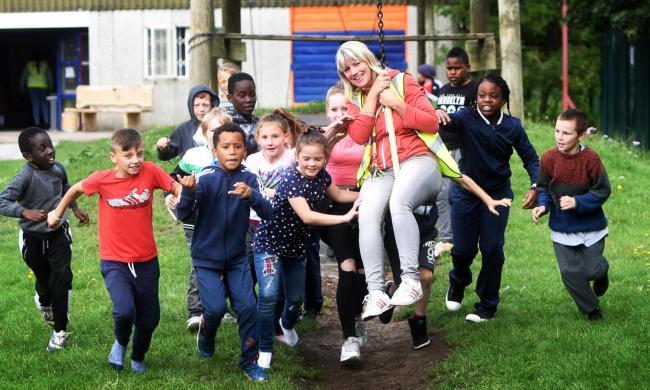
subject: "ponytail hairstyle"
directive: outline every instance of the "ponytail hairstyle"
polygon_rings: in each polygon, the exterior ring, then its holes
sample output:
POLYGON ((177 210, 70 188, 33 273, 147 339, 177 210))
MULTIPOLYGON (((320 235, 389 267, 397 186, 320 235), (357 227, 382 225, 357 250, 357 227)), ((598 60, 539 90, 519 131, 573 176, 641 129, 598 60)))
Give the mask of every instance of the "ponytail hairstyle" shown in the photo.
POLYGON ((327 141, 325 137, 317 127, 310 126, 299 136, 297 142, 295 146, 297 156, 300 152, 300 151, 304 146, 313 145, 321 145, 326 157, 328 156, 328 152, 327 141))
POLYGON ((501 89, 502 97, 507 108, 509 116, 510 114, 509 103, 509 99, 510 91, 508 86, 505 80, 501 76, 494 74, 486 74, 478 80, 476 88, 474 100, 470 103, 470 107, 478 111, 477 104, 478 89, 481 83, 485 81, 491 82, 496 85, 501 89))
POLYGON ((283 108, 276 108, 276 109, 260 118, 256 126, 256 132, 264 125, 271 123, 275 124, 282 129, 283 133, 290 133, 290 145, 286 145, 290 148, 294 147, 300 134, 304 132, 307 127, 305 123, 283 108))

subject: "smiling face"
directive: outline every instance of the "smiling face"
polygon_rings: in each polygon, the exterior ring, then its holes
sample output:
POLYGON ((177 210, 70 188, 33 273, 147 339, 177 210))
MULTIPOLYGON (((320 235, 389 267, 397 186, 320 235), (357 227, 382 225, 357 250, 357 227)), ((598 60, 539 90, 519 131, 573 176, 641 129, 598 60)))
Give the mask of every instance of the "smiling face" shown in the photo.
POLYGON ((306 177, 310 179, 315 178, 325 165, 326 159, 325 151, 323 145, 317 144, 310 144, 308 145, 302 145, 297 154, 298 164, 297 169, 306 177))
POLYGON ((246 154, 246 150, 244 138, 240 132, 223 131, 223 132, 219 134, 217 142, 213 151, 213 155, 218 161, 221 168, 227 171, 234 171, 240 166, 246 154))
POLYGON ((256 89, 254 83, 249 80, 241 80, 234 83, 232 95, 228 95, 228 99, 233 105, 236 111, 245 116, 251 116, 254 110, 256 103, 256 89))
POLYGON ((218 72, 218 81, 219 89, 222 95, 227 96, 227 92, 228 80, 232 74, 232 73, 223 70, 218 72))
POLYGON ((144 147, 142 143, 124 151, 120 145, 113 145, 113 150, 109 154, 112 162, 115 164, 115 177, 124 178, 135 176, 138 174, 144 162, 144 147))
POLYGON ((352 86, 362 90, 367 91, 371 88, 374 81, 375 76, 370 67, 367 63, 353 58, 348 58, 343 69, 343 74, 352 86))
POLYGON ((557 119, 555 127, 555 138, 556 144, 560 152, 565 154, 572 155, 578 153, 580 148, 580 142, 584 139, 586 132, 578 135, 575 120, 565 120, 557 119))
POLYGON ((290 140, 290 136, 289 132, 284 132, 278 124, 274 122, 267 122, 260 127, 257 131, 256 140, 262 151, 264 156, 267 161, 274 162, 281 158, 285 150, 285 146, 290 140))
POLYGON ((337 120, 346 114, 348 110, 347 105, 347 99, 343 93, 335 93, 330 95, 327 101, 326 108, 326 115, 329 121, 333 122, 337 120))
POLYGON ((479 84, 477 94, 477 107, 483 116, 493 123, 499 118, 504 102, 501 89, 498 85, 486 80, 484 80, 479 84))
POLYGON ((53 166, 55 159, 55 149, 49 136, 46 132, 37 132, 30 140, 30 152, 22 154, 31 164, 31 165, 40 170, 47 170, 53 166))

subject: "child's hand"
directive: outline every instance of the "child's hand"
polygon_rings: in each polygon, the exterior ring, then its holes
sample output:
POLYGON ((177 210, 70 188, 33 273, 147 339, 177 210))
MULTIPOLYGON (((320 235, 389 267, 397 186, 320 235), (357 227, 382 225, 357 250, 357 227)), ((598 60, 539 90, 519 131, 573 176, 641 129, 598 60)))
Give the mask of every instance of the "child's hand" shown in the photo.
POLYGON ((47 217, 45 211, 40 209, 36 210, 26 209, 24 209, 21 214, 21 216, 25 219, 32 221, 37 222, 45 221, 47 217))
POLYGON ((502 198, 504 199, 496 200, 492 199, 487 206, 490 212, 498 216, 499 214, 496 208, 496 207, 500 206, 507 207, 511 207, 512 201, 512 199, 506 198, 502 198))
POLYGON ((54 229, 58 228, 61 222, 61 218, 57 215, 56 214, 54 210, 47 213, 47 220, 48 228, 53 230, 54 229))
POLYGON ((441 109, 437 109, 436 112, 437 117, 438 119, 438 123, 444 125, 446 125, 451 122, 451 118, 449 116, 447 112, 441 109))
POLYGON ((523 199, 522 209, 531 209, 536 205, 537 201, 537 192, 534 188, 530 188, 527 192, 523 199))
POLYGON ((175 210, 178 203, 178 198, 176 197, 172 194, 169 194, 165 197, 164 202, 166 207, 171 210, 175 210))
POLYGON ((539 220, 539 219, 546 211, 546 210, 545 206, 537 206, 539 207, 535 207, 532 211, 532 218, 535 224, 537 224, 539 220))
POLYGON ((570 210, 575 208, 576 206, 576 202, 574 197, 566 196, 562 196, 560 199, 560 209, 563 210, 570 210))
POLYGON ((181 185, 189 190, 189 191, 194 192, 196 189, 196 180, 194 172, 193 174, 182 177, 181 176, 177 174, 177 179, 180 185, 181 185))
POLYGON ((157 141, 156 146, 158 150, 162 150, 166 149, 169 145, 170 141, 170 139, 166 137, 162 137, 157 141))
POLYGON ((238 196, 243 199, 249 199, 251 194, 252 194, 252 189, 246 183, 242 182, 238 182, 233 185, 233 190, 229 191, 228 194, 238 196))
POLYGON ((265 188, 264 191, 267 197, 271 199, 275 196, 276 191, 275 189, 265 188))
POLYGON ((345 214, 346 218, 348 222, 358 215, 358 209, 361 202, 361 201, 362 200, 358 199, 354 202, 353 206, 349 212, 345 214))
POLYGON ((72 211, 76 218, 78 219, 81 224, 86 224, 89 222, 89 218, 88 214, 77 207, 78 208, 73 208, 72 211))

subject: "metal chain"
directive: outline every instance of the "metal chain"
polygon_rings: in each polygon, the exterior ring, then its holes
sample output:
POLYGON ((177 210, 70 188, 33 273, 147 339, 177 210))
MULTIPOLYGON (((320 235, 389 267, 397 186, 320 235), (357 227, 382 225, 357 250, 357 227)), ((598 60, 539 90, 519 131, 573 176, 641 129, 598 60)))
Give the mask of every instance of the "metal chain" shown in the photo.
POLYGON ((385 67, 385 60, 384 39, 384 33, 383 29, 384 25, 383 20, 383 14, 382 9, 383 7, 382 0, 377 0, 377 6, 378 28, 379 44, 380 48, 379 55, 379 60, 381 64, 383 70, 385 67))

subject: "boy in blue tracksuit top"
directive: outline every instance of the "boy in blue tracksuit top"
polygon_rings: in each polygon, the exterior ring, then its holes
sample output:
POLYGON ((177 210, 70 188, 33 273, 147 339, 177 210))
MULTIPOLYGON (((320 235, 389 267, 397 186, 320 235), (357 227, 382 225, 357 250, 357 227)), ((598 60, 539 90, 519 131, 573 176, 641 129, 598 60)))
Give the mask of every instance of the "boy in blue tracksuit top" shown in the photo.
POLYGON ((214 354, 216 333, 222 318, 226 311, 226 295, 230 296, 231 303, 238 317, 241 350, 240 367, 250 379, 257 381, 267 381, 267 374, 257 365, 258 343, 258 329, 255 297, 253 293, 252 278, 246 255, 246 236, 251 206, 262 219, 270 218, 272 209, 269 201, 260 194, 256 175, 240 165, 246 154, 245 133, 237 124, 228 124, 218 127, 213 135, 215 164, 203 169, 195 180, 193 175, 180 179, 184 187, 177 209, 178 218, 183 219, 194 211, 197 215, 191 249, 192 262, 197 272, 198 287, 203 308, 203 317, 197 337, 197 345, 200 353, 207 358, 214 354))

